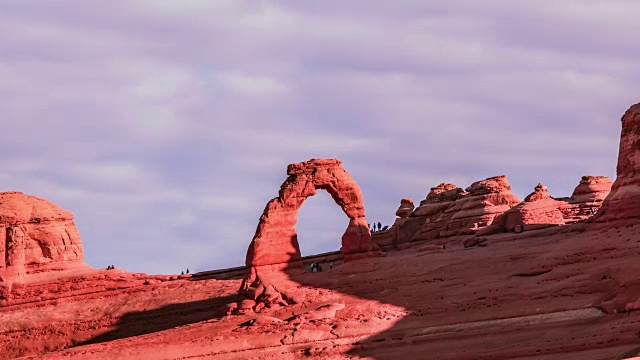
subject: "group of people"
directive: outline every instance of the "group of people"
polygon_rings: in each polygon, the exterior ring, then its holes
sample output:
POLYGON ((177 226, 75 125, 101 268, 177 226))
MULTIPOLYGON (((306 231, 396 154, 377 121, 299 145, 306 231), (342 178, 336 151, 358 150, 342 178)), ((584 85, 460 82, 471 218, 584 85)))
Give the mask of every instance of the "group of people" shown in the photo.
POLYGON ((373 233, 386 230, 390 227, 387 225, 384 226, 384 228, 380 222, 375 223, 375 221, 370 228, 370 232, 373 233))
POLYGON ((106 270, 113 270, 115 268, 114 265, 111 265, 107 267, 106 270))
MULTIPOLYGON (((189 270, 187 267, 186 272, 186 274, 189 274, 189 270)), ((182 270, 181 275, 185 275, 185 272, 183 271, 182 270)))
MULTIPOLYGON (((322 272, 323 268, 322 268, 321 264, 320 264, 316 262, 312 262, 310 266, 311 268, 311 272, 313 273, 322 272)), ((332 269, 333 265, 333 263, 330 263, 329 265, 329 269, 332 269)))

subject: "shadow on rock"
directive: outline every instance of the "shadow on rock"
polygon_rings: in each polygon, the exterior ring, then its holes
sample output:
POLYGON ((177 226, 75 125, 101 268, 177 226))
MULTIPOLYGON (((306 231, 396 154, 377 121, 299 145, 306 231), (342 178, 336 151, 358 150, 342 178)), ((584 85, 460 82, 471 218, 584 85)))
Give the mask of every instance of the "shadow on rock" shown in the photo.
POLYGON ((127 313, 120 317, 113 330, 98 335, 73 346, 75 347, 85 345, 105 342, 158 332, 182 326, 214 319, 218 319, 224 316, 224 312, 220 311, 220 308, 235 300, 236 294, 227 296, 189 302, 172 304, 151 310, 133 312, 127 313))

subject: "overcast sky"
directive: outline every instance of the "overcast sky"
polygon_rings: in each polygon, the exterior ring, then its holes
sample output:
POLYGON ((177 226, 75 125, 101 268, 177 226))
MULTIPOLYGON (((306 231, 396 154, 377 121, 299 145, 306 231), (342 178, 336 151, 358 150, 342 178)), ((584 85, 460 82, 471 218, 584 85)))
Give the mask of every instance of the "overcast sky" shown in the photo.
MULTIPOLYGON (((368 220, 391 224, 400 199, 409 196, 419 203, 438 182, 453 182, 464 188, 474 181, 501 174, 507 175, 516 194, 522 199, 541 181, 553 196, 569 196, 583 174, 614 176, 621 116, 630 105, 640 101, 640 0, 544 0, 397 0, 303 1, 179 0, 90 2, 81 0, 49 2, 0 1, 0 189, 18 190, 45 198, 74 213, 89 265, 102 267, 112 264, 130 271, 173 274, 189 267, 192 272, 241 265, 265 203, 275 196, 286 175, 286 164, 317 158, 339 157, 363 190, 368 220)), ((326 192, 321 192, 302 206, 298 229, 303 255, 337 249, 348 220, 326 192)))

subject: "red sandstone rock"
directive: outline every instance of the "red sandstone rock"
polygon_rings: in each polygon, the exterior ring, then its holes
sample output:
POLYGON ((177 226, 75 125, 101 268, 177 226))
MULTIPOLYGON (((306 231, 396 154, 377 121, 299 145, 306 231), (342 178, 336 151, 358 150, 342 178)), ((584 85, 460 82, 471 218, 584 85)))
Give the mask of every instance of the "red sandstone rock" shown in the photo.
POLYGON ((572 201, 585 203, 592 202, 602 202, 611 191, 612 183, 611 178, 604 176, 591 176, 587 175, 583 176, 579 184, 575 189, 571 196, 572 201))
MULTIPOLYGON (((506 211, 519 202, 518 198, 513 194, 505 176, 498 176, 475 182, 463 192, 459 192, 456 201, 445 203, 447 207, 433 209, 429 212, 419 212, 426 217, 419 232, 413 236, 412 241, 433 239, 461 235, 473 234, 477 231, 490 225, 495 217, 506 211)), ((419 214, 418 208, 414 214, 419 214)))
POLYGON ((579 184, 574 191, 572 197, 555 199, 550 196, 545 185, 538 184, 533 192, 526 197, 524 202, 520 203, 494 219, 492 226, 475 233, 478 236, 493 234, 505 231, 510 232, 519 232, 553 226, 563 225, 583 221, 591 217, 598 209, 607 193, 611 183, 609 178, 602 176, 583 176, 579 184))
POLYGON ((66 263, 83 260, 83 250, 79 234, 73 222, 73 215, 69 212, 62 209, 49 201, 19 192, 2 192, 0 196, 0 260, 0 274, 9 279, 19 278, 42 267, 63 267, 66 263))
POLYGON ((540 183, 535 187, 535 188, 533 193, 529 194, 524 200, 526 202, 532 202, 544 199, 548 199, 552 197, 548 193, 547 187, 540 183))
POLYGON ((617 177, 612 186, 611 191, 604 201, 601 209, 594 218, 597 221, 609 221, 615 219, 640 217, 640 102, 630 107, 621 118, 622 126, 617 168, 617 177))
POLYGON ((464 191, 463 189, 454 184, 441 183, 437 187, 432 187, 425 200, 420 201, 420 206, 416 209, 412 215, 416 217, 429 216, 439 213, 448 207, 453 201, 457 200, 464 191))
POLYGON ((551 198, 545 185, 538 184, 533 192, 526 197, 524 202, 518 204, 495 218, 491 226, 483 230, 476 233, 477 236, 487 235, 505 231, 521 232, 522 231, 541 228, 556 225, 563 225, 565 221, 561 208, 568 203, 551 198))
POLYGON ((406 218, 410 217, 415 207, 412 199, 408 198, 403 198, 401 202, 400 206, 396 212, 396 216, 397 216, 401 218, 406 218))
POLYGON ((437 186, 430 189, 430 191, 425 200, 421 201, 420 205, 455 201, 464 190, 456 185, 447 183, 442 183, 437 186))
POLYGON ((342 241, 342 252, 346 254, 372 251, 374 248, 365 215, 360 188, 355 181, 343 168, 340 161, 336 159, 312 159, 305 162, 288 165, 287 172, 289 176, 280 188, 279 197, 272 200, 268 203, 260 219, 256 232, 248 250, 246 260, 246 266, 260 266, 298 261, 301 257, 295 226, 297 221, 297 213, 307 197, 315 195, 317 189, 325 189, 343 210, 350 220, 342 241))

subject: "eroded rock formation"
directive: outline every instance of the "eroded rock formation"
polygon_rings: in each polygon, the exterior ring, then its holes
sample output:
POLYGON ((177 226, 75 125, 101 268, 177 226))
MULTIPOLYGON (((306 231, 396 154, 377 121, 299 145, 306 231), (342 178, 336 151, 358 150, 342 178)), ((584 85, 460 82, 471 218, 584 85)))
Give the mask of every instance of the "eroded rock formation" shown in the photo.
POLYGON ((408 198, 405 198, 401 200, 401 204, 396 212, 396 216, 400 218, 406 218, 410 217, 415 207, 412 199, 408 198))
POLYGON ((519 232, 544 228, 546 227, 564 225, 587 220, 595 214, 602 204, 603 199, 607 196, 611 187, 611 181, 608 177, 587 175, 582 177, 580 182, 573 192, 572 196, 567 198, 553 198, 548 192, 547 187, 542 184, 538 184, 532 193, 527 196, 523 202, 518 204, 504 213, 495 218, 491 226, 475 234, 479 236, 502 232, 519 232))
POLYGON ((342 162, 336 159, 312 159, 308 161, 289 165, 287 171, 288 177, 281 187, 277 198, 272 199, 267 205, 259 221, 256 232, 248 250, 246 260, 246 265, 252 267, 286 263, 299 260, 301 256, 295 226, 297 222, 298 211, 307 197, 315 195, 317 189, 326 190, 345 213, 349 219, 348 226, 342 238, 342 246, 341 250, 343 254, 351 254, 369 252, 374 249, 368 224, 365 217, 361 190, 355 181, 342 166, 342 162))
POLYGON ((571 196, 572 201, 578 203, 591 203, 602 202, 610 192, 612 187, 612 182, 610 178, 605 176, 593 176, 587 175, 583 176, 578 186, 574 190, 571 196))
POLYGON ((462 192, 450 185, 441 188, 439 195, 433 194, 432 199, 442 200, 430 208, 421 206, 414 212, 414 216, 422 216, 426 217, 419 232, 411 239, 412 241, 444 238, 452 236, 473 234, 477 231, 490 225, 495 217, 503 213, 521 201, 512 193, 506 176, 498 176, 475 182, 462 192), (453 196, 457 193, 456 198, 453 196))
POLYGON ((640 217, 640 102, 630 107, 624 114, 621 119, 622 123, 622 127, 617 168, 617 177, 612 186, 611 191, 604 201, 601 209, 594 218, 597 221, 607 221, 617 219, 631 218, 640 217))
POLYGON ((564 224, 565 218, 561 209, 569 203, 557 200, 551 197, 548 192, 547 187, 542 184, 538 184, 532 193, 527 196, 524 201, 518 204, 495 218, 491 226, 477 233, 478 236, 507 231, 520 232, 535 229, 564 224))
POLYGON ((42 267, 62 267, 67 263, 74 261, 81 261, 83 257, 83 249, 79 234, 73 221, 73 215, 49 201, 19 192, 2 192, 0 196, 0 277, 9 279, 23 276, 31 272, 37 272, 42 267))

